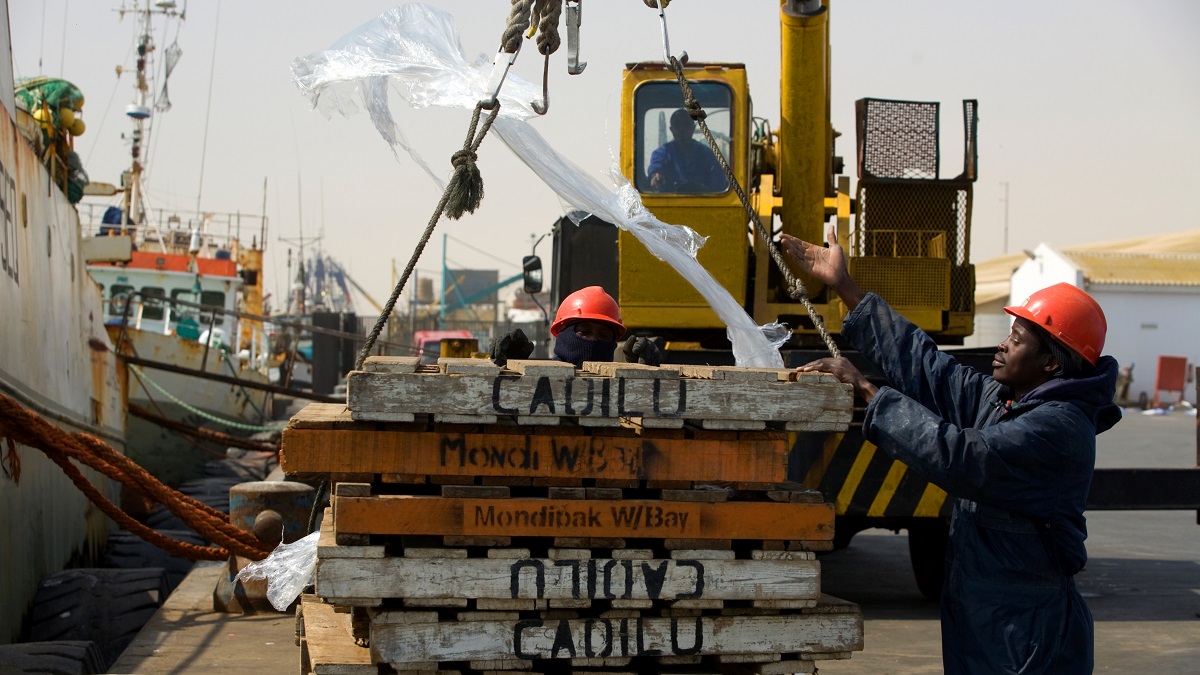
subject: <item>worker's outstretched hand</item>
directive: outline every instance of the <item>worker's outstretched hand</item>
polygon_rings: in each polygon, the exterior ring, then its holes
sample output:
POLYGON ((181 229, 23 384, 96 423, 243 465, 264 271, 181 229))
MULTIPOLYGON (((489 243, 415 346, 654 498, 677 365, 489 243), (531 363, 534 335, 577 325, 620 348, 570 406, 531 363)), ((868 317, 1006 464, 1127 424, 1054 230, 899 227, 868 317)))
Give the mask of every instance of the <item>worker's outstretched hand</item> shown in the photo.
POLYGON ((527 359, 534 350, 534 345, 521 329, 517 328, 499 337, 493 339, 489 345, 489 358, 497 365, 504 367, 509 359, 527 359))
POLYGON ((625 358, 625 362, 657 366, 661 365, 662 359, 661 351, 653 338, 639 336, 631 337, 624 341, 621 351, 625 358))
POLYGON ((869 404, 877 392, 877 387, 873 384, 845 357, 823 358, 798 367, 797 371, 802 373, 811 372, 819 372, 826 373, 836 376, 841 382, 852 385, 856 394, 869 404))
POLYGON ((787 234, 780 234, 781 246, 791 260, 797 267, 817 280, 830 286, 836 288, 848 279, 847 265, 843 249, 837 242, 836 237, 831 237, 829 246, 825 247, 819 244, 813 244, 787 234))
POLYGON ((810 243, 787 234, 780 234, 780 244, 789 259, 802 271, 833 290, 849 310, 854 310, 866 295, 850 277, 845 252, 837 241, 835 228, 830 227, 827 233, 828 247, 810 243))

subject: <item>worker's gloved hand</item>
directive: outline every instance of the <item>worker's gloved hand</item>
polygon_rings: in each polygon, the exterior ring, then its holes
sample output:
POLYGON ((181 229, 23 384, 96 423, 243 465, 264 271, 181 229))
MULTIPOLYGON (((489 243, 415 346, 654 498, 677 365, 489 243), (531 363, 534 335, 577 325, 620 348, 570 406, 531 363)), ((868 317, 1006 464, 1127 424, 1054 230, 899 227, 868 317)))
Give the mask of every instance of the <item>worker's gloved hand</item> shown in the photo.
POLYGON ((627 363, 639 363, 652 366, 660 366, 662 361, 662 354, 654 338, 650 338, 638 336, 629 338, 623 343, 622 352, 627 363))
POLYGON ((535 347, 522 330, 518 328, 494 339, 489 343, 489 357, 495 364, 504 367, 509 359, 525 359, 531 355, 535 347))

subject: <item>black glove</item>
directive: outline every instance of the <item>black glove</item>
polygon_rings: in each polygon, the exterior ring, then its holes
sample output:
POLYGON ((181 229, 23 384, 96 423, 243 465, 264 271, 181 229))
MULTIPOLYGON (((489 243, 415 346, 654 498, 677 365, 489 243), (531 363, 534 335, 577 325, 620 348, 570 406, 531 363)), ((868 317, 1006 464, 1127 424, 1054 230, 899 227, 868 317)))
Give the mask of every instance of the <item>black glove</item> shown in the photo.
POLYGON ((509 359, 525 359, 531 355, 535 347, 522 330, 518 328, 494 339, 489 343, 489 357, 496 365, 504 367, 509 359))
POLYGON ((626 362, 633 363, 639 363, 652 366, 660 366, 662 361, 662 354, 654 338, 650 338, 638 336, 629 338, 624 342, 622 349, 626 362))

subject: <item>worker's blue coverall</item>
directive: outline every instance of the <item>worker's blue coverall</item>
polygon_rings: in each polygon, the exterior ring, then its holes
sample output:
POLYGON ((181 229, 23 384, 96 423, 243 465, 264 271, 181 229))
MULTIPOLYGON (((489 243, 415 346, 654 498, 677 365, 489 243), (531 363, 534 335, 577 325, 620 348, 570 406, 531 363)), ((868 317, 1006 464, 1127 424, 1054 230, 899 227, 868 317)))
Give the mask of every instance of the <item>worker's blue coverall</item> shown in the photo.
POLYGON ((1011 403, 1009 388, 939 351, 928 335, 896 313, 879 297, 870 293, 845 319, 843 333, 885 376, 891 386, 882 386, 867 408, 862 430, 866 439, 955 497, 942 598, 941 617, 944 668, 946 673, 1049 673, 1060 674, 1093 672, 1093 618, 1072 579, 1086 562, 1084 510, 1095 465, 1095 436, 1120 420, 1120 410, 1113 403, 1118 364, 1110 356, 1101 357, 1092 377, 1052 379, 1011 403))

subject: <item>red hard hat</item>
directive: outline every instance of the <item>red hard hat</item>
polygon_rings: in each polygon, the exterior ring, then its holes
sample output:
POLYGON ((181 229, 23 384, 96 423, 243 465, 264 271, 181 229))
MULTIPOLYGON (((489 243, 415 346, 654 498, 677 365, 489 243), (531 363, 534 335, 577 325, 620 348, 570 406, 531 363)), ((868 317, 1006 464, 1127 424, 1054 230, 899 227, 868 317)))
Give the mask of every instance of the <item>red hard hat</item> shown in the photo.
POLYGON ((1022 306, 1005 306, 1005 311, 1011 315, 1029 320, 1046 331, 1053 337, 1080 355, 1093 365, 1097 363, 1105 342, 1107 323, 1101 307, 1088 293, 1068 283, 1059 283, 1032 293, 1022 306))
POLYGON ((567 296, 559 306, 555 319, 550 329, 552 335, 556 337, 570 323, 581 321, 596 321, 609 324, 614 328, 616 340, 620 339, 627 333, 621 318, 620 309, 616 301, 599 286, 589 286, 576 291, 567 296))

